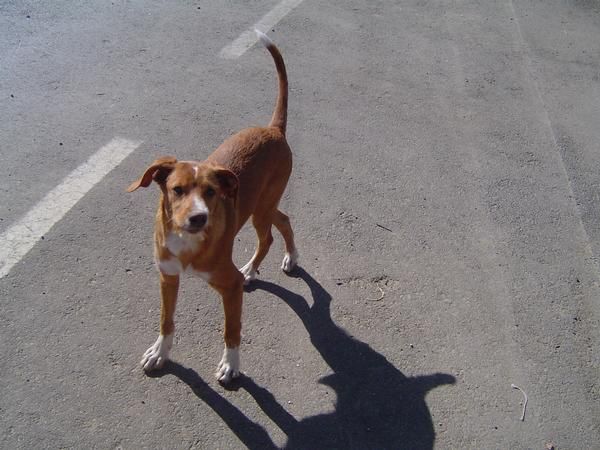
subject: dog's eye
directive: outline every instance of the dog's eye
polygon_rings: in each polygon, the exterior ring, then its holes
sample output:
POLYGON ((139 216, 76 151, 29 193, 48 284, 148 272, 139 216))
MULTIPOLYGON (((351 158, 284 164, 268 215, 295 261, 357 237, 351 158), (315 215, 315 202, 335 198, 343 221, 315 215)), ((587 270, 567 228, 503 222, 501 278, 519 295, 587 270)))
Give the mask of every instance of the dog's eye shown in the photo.
POLYGON ((209 187, 205 191, 205 195, 208 197, 213 197, 215 194, 216 193, 214 189, 209 187))
POLYGON ((184 192, 182 187, 181 186, 177 186, 173 188, 173 190, 176 195, 177 196, 181 196, 183 193, 184 192))

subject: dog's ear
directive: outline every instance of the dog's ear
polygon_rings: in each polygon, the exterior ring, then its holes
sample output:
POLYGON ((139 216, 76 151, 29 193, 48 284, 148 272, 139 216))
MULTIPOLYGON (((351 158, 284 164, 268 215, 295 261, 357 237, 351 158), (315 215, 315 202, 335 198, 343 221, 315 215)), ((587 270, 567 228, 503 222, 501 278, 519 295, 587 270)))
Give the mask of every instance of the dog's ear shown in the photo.
POLYGON ((177 159, 171 156, 166 156, 157 159, 149 166, 141 177, 127 188, 127 192, 132 192, 141 187, 147 187, 151 184, 152 180, 156 181, 159 184, 163 184, 177 162, 177 159))
POLYGON ((215 170, 215 175, 218 181, 223 194, 226 197, 235 199, 237 198, 238 188, 239 182, 237 177, 234 173, 229 170, 223 168, 219 168, 215 170))

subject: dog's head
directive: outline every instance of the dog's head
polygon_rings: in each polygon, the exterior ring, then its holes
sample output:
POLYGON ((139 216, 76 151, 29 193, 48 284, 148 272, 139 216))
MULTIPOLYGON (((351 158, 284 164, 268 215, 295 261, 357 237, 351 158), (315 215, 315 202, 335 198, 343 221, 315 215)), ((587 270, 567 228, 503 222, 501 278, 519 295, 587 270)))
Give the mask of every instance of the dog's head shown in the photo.
POLYGON ((199 233, 209 226, 212 218, 219 214, 225 202, 235 201, 237 197, 238 179, 234 173, 224 168, 210 162, 179 161, 175 158, 167 156, 155 160, 146 170, 142 176, 128 187, 127 191, 131 192, 141 187, 148 187, 153 180, 160 186, 171 226, 178 232, 184 231, 193 234, 199 233))

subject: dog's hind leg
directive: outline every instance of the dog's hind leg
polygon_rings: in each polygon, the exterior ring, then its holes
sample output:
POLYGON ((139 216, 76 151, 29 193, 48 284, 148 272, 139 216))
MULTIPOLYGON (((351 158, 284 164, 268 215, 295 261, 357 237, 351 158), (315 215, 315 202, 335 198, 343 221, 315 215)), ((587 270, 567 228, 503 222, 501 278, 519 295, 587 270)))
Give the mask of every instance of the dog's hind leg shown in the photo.
POLYGON ((247 264, 243 266, 240 270, 244 277, 244 284, 248 284, 252 280, 256 278, 258 268, 261 263, 268 252, 273 240, 271 229, 272 225, 272 214, 255 215, 252 216, 253 225, 257 233, 258 243, 257 248, 253 256, 247 264))
POLYGON ((297 264, 299 256, 294 241, 294 236, 290 221, 288 216, 277 209, 273 216, 273 223, 283 237, 285 242, 286 252, 283 259, 281 267, 283 271, 290 272, 297 264))

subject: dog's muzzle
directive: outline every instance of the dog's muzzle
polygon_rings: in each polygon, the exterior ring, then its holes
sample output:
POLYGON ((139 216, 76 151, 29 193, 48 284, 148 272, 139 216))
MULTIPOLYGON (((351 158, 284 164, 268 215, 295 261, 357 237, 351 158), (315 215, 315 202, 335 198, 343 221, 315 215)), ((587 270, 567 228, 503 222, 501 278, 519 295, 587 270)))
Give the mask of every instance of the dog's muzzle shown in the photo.
POLYGON ((203 229, 206 224, 208 220, 208 213, 199 213, 188 218, 185 225, 185 230, 188 232, 193 234, 199 232, 203 229))

